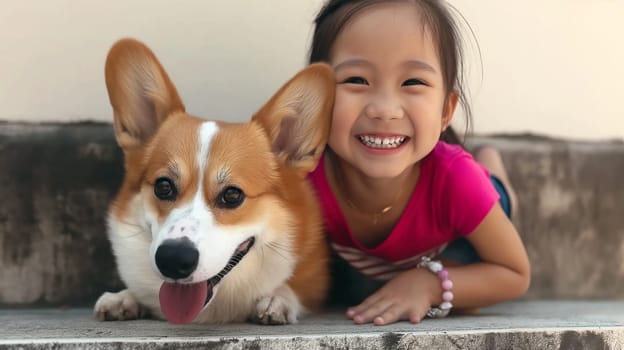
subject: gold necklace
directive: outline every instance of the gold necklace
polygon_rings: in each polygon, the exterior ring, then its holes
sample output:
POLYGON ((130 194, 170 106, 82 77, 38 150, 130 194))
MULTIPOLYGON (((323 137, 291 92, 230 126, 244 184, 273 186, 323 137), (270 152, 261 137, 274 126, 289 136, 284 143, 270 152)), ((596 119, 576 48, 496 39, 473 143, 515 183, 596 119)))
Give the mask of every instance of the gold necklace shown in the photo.
POLYGON ((384 207, 381 211, 377 212, 366 212, 357 207, 352 201, 347 198, 345 198, 345 199, 349 205, 351 207, 361 213, 372 216, 372 221, 375 226, 378 223, 380 218, 385 214, 389 212, 393 209, 394 201, 395 203, 398 198, 398 193, 397 195, 390 205, 384 207))
POLYGON ((367 212, 361 209, 347 197, 343 189, 346 188, 345 183, 342 172, 341 171, 338 177, 338 172, 339 168, 336 162, 333 162, 334 164, 333 170, 340 194, 350 207, 354 209, 360 213, 372 216, 372 220, 374 225, 376 225, 381 217, 392 210, 401 193, 400 188, 397 193, 392 201, 380 211, 372 212, 367 212))

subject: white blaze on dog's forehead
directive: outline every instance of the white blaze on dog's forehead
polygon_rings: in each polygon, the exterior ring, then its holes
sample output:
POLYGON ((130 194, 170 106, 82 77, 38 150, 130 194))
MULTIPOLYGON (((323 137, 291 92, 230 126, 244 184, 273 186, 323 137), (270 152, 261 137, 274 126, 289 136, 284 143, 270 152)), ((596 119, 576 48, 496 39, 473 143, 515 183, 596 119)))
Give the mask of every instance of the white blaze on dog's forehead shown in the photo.
POLYGON ((198 187, 192 205, 192 215, 201 220, 208 219, 212 221, 212 215, 207 204, 206 205, 203 193, 203 188, 204 178, 208 157, 213 140, 219 129, 216 123, 212 121, 207 121, 201 124, 198 134, 198 156, 197 160, 198 168, 197 167, 198 174, 198 187))
MULTIPOLYGON (((199 145, 198 160, 197 158, 200 175, 200 180, 204 178, 203 177, 203 172, 205 169, 207 160, 211 145, 215 135, 218 131, 218 127, 216 123, 212 121, 205 121, 199 129, 198 136, 199 145)), ((200 181, 200 186, 202 182, 200 181)))

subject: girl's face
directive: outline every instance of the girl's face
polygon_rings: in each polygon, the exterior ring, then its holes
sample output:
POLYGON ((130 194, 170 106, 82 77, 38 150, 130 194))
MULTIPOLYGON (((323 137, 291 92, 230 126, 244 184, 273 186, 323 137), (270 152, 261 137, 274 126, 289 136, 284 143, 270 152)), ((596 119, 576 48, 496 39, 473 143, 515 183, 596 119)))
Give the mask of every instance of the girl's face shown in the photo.
POLYGON ((374 178, 387 178, 397 176, 424 158, 435 146, 443 129, 449 124, 457 102, 457 96, 449 96, 444 116, 445 92, 441 67, 431 35, 420 20, 418 8, 411 4, 401 3, 386 3, 371 6, 358 14, 348 22, 337 37, 331 51, 330 62, 334 69, 337 82, 336 97, 329 140, 329 145, 338 156, 367 175, 374 178))

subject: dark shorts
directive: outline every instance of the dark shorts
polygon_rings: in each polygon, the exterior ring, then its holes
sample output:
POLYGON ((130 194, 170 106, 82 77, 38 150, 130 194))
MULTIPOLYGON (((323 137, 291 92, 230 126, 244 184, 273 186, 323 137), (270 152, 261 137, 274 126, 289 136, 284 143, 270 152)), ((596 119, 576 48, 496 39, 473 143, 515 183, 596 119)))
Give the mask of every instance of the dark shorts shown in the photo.
POLYGON ((507 217, 511 219, 511 201, 507 190, 502 182, 498 177, 491 175, 490 178, 493 185, 498 193, 500 197, 499 202, 501 206, 507 217))
MULTIPOLYGON (((374 280, 364 275, 352 267, 335 253, 332 254, 332 285, 330 295, 330 304, 344 306, 357 305, 383 285, 383 282, 374 280)), ((461 264, 467 264, 479 261, 480 259, 473 247, 467 239, 461 238, 450 243, 446 249, 440 254, 440 258, 455 260, 461 264)), ((491 175, 491 180, 500 197, 499 202, 507 216, 511 218, 511 205, 510 198, 507 191, 502 182, 497 178, 491 175)))

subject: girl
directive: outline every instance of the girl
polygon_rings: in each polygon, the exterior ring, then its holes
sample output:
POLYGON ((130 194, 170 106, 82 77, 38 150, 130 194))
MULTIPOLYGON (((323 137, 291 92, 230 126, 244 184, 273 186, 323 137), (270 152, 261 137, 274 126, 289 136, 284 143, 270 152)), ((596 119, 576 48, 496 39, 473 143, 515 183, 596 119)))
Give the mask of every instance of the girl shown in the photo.
POLYGON ((335 289, 346 301, 357 305, 347 309, 346 315, 359 324, 372 322, 379 326, 405 319, 417 324, 424 316, 437 317, 446 316, 452 307, 465 311, 522 296, 528 288, 530 276, 529 262, 522 242, 501 204, 508 210, 515 204, 498 152, 486 147, 477 154, 496 176, 493 186, 487 171, 459 146, 450 144, 455 138, 449 126, 459 100, 470 117, 461 83, 461 45, 454 21, 443 3, 435 0, 329 0, 318 14, 310 55, 310 62, 325 61, 333 67, 337 83, 336 97, 328 146, 322 161, 309 178, 319 195, 324 212, 325 224, 331 244, 339 258, 335 289), (464 252, 467 247, 477 253, 472 259, 464 252))

